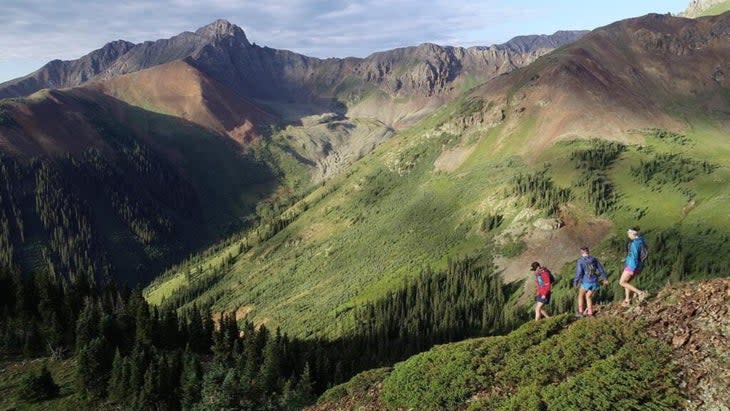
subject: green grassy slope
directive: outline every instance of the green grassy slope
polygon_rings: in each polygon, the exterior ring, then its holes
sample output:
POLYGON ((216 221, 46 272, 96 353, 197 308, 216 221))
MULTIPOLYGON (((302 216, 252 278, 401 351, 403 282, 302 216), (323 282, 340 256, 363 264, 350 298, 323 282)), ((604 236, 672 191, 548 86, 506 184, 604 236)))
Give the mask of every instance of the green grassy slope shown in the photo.
MULTIPOLYGON (((526 214, 527 198, 514 195, 514 176, 543 169, 558 187, 572 189, 571 209, 577 218, 590 219, 594 211, 571 153, 593 143, 564 141, 535 154, 526 155, 523 144, 539 133, 533 121, 525 118, 517 129, 503 130, 499 125, 487 130, 477 129, 456 135, 443 130, 453 130, 446 126, 472 114, 480 105, 465 98, 454 101, 414 127, 401 133, 358 162, 344 175, 321 186, 299 203, 291 223, 266 241, 257 241, 254 233, 225 250, 184 265, 164 275, 146 290, 149 300, 157 303, 191 279, 200 283, 213 271, 222 278, 204 291, 198 301, 217 299, 213 310, 244 310, 257 321, 282 327, 292 334, 304 336, 312 334, 338 335, 348 329, 349 310, 359 304, 380 297, 425 266, 444 267, 448 258, 466 255, 479 256, 492 245, 493 238, 520 224, 529 230, 532 221, 544 215, 544 210, 526 214), (496 230, 487 231, 482 224, 496 213, 505 219, 496 230), (221 270, 215 270, 217 260, 230 255, 236 262, 221 270)), ((677 140, 656 137, 652 131, 639 132, 630 137, 631 143, 605 172, 617 192, 617 204, 605 214, 617 228, 601 247, 613 270, 618 270, 625 226, 638 224, 656 234, 672 227, 689 237, 710 227, 722 231, 729 225, 725 213, 718 205, 730 194, 730 187, 724 183, 730 177, 729 144, 721 124, 709 118, 690 125, 686 134, 677 140), (669 171, 656 173, 648 182, 639 181, 631 170, 663 153, 673 153, 693 164, 712 163, 710 172, 692 172, 689 181, 673 181, 669 171)), ((657 274, 646 284, 654 287, 657 274)))
POLYGON ((700 16, 709 16, 718 15, 728 11, 730 11, 730 1, 725 1, 720 3, 716 4, 701 12, 700 16))

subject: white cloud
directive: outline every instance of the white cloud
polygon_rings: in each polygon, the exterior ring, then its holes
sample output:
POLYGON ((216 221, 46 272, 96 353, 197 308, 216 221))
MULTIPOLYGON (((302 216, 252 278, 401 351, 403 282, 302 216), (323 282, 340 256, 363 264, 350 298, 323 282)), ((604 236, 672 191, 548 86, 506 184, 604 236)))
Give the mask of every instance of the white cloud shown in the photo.
POLYGON ((520 15, 521 10, 500 6, 498 1, 479 2, 434 0, 428 1, 404 0, 391 1, 371 0, 357 2, 350 1, 295 0, 262 2, 258 1, 218 0, 203 2, 188 0, 145 0, 88 2, 79 0, 60 2, 53 0, 3 0, 3 12, 0 16, 0 60, 43 58, 50 60, 55 58, 68 59, 76 58, 118 38, 138 42, 172 36, 183 31, 191 31, 218 18, 224 18, 242 27, 251 41, 276 48, 284 48, 319 57, 356 55, 363 56, 379 50, 428 42, 440 42, 458 38, 464 33, 520 15))

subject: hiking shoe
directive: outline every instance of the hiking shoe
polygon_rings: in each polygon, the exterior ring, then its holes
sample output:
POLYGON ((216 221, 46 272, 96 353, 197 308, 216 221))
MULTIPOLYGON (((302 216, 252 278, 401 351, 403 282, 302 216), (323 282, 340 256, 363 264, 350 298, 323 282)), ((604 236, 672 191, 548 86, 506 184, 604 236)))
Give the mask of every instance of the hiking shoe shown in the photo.
POLYGON ((581 318, 583 317, 583 313, 579 311, 576 311, 574 314, 575 317, 577 318, 581 318))
POLYGON ((629 307, 630 305, 630 301, 624 300, 621 304, 622 307, 629 307))
POLYGON ((638 300, 639 302, 643 302, 648 296, 648 292, 644 291, 643 291, 638 294, 638 300))
POLYGON ((594 313, 593 310, 589 309, 588 310, 587 308, 585 316, 586 314, 589 317, 593 317, 594 313))

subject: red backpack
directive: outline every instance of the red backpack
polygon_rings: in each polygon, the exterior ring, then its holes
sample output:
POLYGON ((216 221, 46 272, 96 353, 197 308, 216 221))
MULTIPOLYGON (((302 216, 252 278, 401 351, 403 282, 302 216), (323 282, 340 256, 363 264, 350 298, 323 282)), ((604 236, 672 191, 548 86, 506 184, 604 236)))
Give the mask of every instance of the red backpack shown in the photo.
POLYGON ((546 267, 541 267, 536 274, 536 280, 538 288, 547 288, 548 291, 550 291, 553 283, 555 282, 555 278, 548 268, 544 268, 546 267))

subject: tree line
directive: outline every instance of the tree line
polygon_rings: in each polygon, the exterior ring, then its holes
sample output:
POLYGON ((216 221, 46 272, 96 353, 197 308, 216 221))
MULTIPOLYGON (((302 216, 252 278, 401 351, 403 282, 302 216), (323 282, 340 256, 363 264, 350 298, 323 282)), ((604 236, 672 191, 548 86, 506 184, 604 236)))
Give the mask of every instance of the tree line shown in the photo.
POLYGON ((479 266, 471 259, 452 262, 444 272, 425 271, 395 292, 358 310, 354 316, 356 324, 348 334, 334 340, 325 338, 303 339, 291 338, 279 331, 236 318, 233 313, 213 313, 208 309, 192 305, 179 310, 149 306, 140 291, 116 286, 112 280, 100 285, 78 279, 71 281, 59 276, 39 275, 28 278, 15 273, 0 270, 0 310, 5 314, 0 320, 0 350, 6 355, 29 357, 48 355, 76 357, 76 390, 92 401, 115 404, 126 409, 297 409, 314 401, 316 395, 364 370, 393 363, 437 344, 475 336, 493 334, 511 329, 519 320, 519 314, 504 308, 513 289, 504 286, 488 267, 479 266))
POLYGON ((89 149, 75 157, 69 156, 52 159, 35 158, 29 161, 20 161, 0 154, 0 267, 25 270, 47 270, 67 277, 95 275, 99 279, 115 272, 107 254, 116 252, 103 235, 115 230, 126 229, 131 234, 130 239, 142 247, 158 245, 163 248, 186 241, 180 229, 180 222, 194 220, 199 211, 196 195, 191 185, 179 176, 164 161, 139 146, 112 160, 95 149, 89 149), (100 226, 100 220, 115 227, 100 226))

